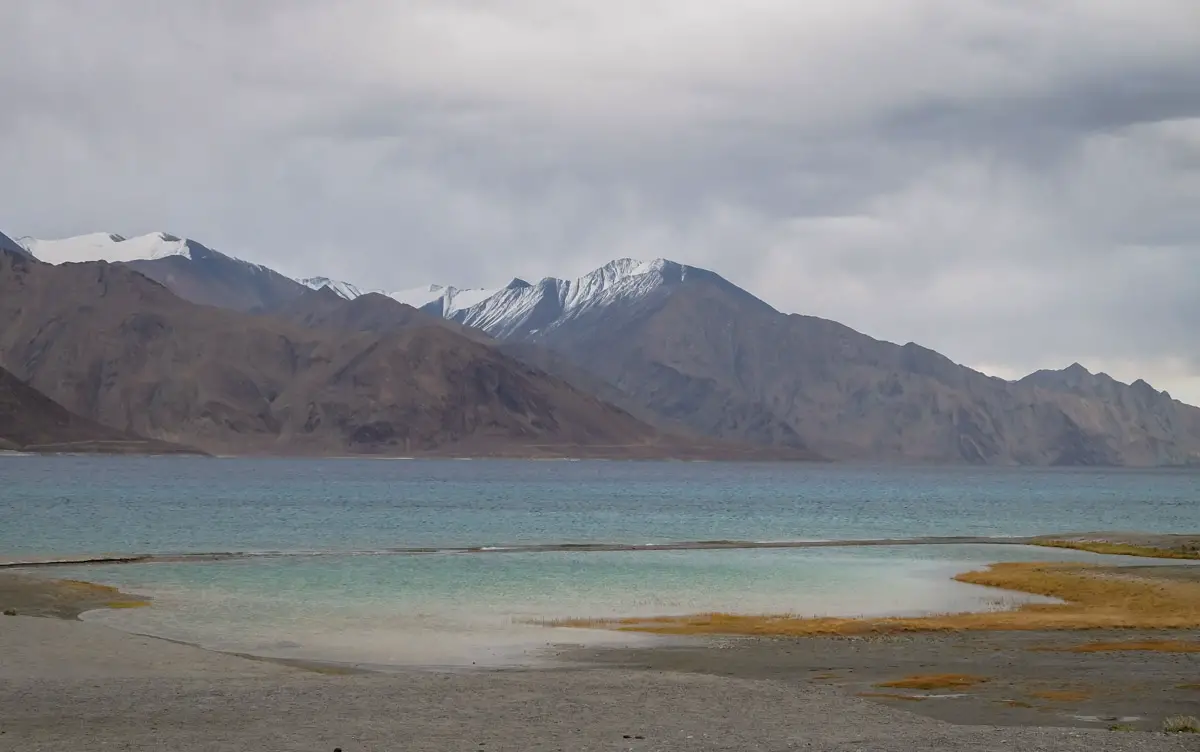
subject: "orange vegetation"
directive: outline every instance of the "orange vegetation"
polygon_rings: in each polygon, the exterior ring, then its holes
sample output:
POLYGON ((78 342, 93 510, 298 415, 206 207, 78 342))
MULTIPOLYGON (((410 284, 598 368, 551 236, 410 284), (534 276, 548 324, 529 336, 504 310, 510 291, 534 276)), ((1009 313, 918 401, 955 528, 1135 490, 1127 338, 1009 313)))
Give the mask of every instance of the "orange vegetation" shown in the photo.
POLYGON ((63 595, 97 599, 106 598, 112 599, 104 602, 104 607, 111 609, 124 609, 144 607, 150 605, 149 601, 123 593, 115 587, 77 580, 57 580, 52 582, 53 586, 63 595))
POLYGON ((1030 696, 1040 699, 1057 702, 1078 702, 1090 699, 1091 694, 1085 691, 1073 690, 1048 690, 1042 691, 1029 692, 1030 696))
POLYGON ((1200 549, 1195 542, 1182 544, 1180 548, 1162 548, 1104 541, 1094 541, 1051 539, 1038 539, 1031 543, 1039 546, 1080 550, 1099 554, 1171 559, 1200 559, 1200 549))
POLYGON ((878 687, 927 690, 942 689, 958 689, 970 687, 988 680, 984 677, 960 674, 944 674, 940 675, 918 675, 895 681, 878 684, 878 687))
POLYGON ((987 570, 969 572, 956 576, 957 581, 1055 598, 1066 602, 1059 604, 1024 604, 1013 610, 914 617, 868 618, 807 617, 792 615, 744 615, 717 613, 649 618, 564 620, 553 626, 584 627, 604 627, 620 630, 676 635, 730 634, 765 636, 805 636, 883 634, 909 632, 980 630, 1047 630, 1200 628, 1200 582, 1160 580, 1111 573, 1091 565, 1051 563, 1000 563, 989 566, 987 570))

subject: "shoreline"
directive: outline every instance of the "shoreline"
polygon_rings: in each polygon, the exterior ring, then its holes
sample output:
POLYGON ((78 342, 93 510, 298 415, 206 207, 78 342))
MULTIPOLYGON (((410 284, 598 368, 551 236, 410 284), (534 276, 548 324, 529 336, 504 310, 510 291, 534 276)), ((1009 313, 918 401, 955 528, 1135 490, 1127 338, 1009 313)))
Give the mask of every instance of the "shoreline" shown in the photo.
POLYGON ((267 558, 307 558, 333 556, 462 554, 630 552, 647 551, 784 549, 961 545, 1007 545, 1070 549, 1106 555, 1117 555, 1155 559, 1200 560, 1200 534, 1096 533, 1068 533, 1034 536, 927 536, 908 538, 755 541, 747 540, 705 540, 652 543, 571 542, 536 544, 398 547, 366 550, 330 551, 249 551, 107 554, 64 556, 0 557, 0 569, 27 569, 62 566, 109 565, 115 564, 207 562, 267 558))
MULTIPOLYGON (((959 572, 952 580, 1042 599, 1010 605, 1006 608, 956 613, 882 617, 804 617, 791 614, 707 613, 656 616, 541 620, 533 626, 598 630, 663 637, 732 636, 802 637, 923 632, 1130 629, 1200 629, 1200 566, 1174 562, 1194 555, 1200 536, 1092 533, 1026 538, 1003 538, 959 536, 847 541, 702 541, 641 545, 605 544, 553 544, 505 547, 471 547, 456 549, 389 549, 396 555, 441 552, 478 554, 516 552, 700 550, 965 544, 1042 546, 1086 550, 1116 546, 1147 556, 1163 555, 1153 564, 1120 567, 1058 562, 991 563, 985 571, 959 572)), ((288 555, 283 553, 223 554, 154 555, 0 560, 0 603, 4 613, 77 619, 86 611, 148 606, 148 598, 123 592, 111 586, 73 580, 48 579, 24 572, 63 566, 176 562, 206 562, 288 555)))
MULTIPOLYGON (((553 646, 549 665, 448 671, 413 667, 372 668, 210 650, 168 639, 137 635, 79 619, 79 613, 117 603, 145 605, 145 599, 110 587, 0 571, 0 603, 7 611, 23 597, 22 616, 0 616, 1 712, 5 719, 0 749, 51 750, 103 743, 133 750, 342 749, 346 752, 402 746, 407 749, 597 749, 662 750, 784 748, 795 745, 797 729, 822 748, 892 751, 919 748, 988 752, 1022 747, 1084 752, 1189 749, 1187 736, 1160 733, 1166 717, 1194 713, 1200 701, 1200 645, 1200 629, 1147 630, 963 631, 835 636, 697 636, 639 647, 553 646), (86 727, 61 722, 79 715, 97 719, 86 727)), ((1200 566, 1149 563, 1096 570, 1114 578, 1153 579, 1200 588, 1200 566)))

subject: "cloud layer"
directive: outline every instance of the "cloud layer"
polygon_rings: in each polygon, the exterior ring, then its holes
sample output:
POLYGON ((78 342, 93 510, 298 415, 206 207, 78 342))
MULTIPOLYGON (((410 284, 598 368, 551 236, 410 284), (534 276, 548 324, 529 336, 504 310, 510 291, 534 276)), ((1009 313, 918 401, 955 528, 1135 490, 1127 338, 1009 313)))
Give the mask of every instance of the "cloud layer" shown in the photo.
POLYGON ((118 7, 81 0, 44 0, 1 6, 0 228, 12 235, 59 236, 102 230, 130 234, 163 229, 298 275, 327 274, 370 286, 405 287, 428 281, 470 285, 501 284, 511 277, 575 276, 615 256, 666 257, 715 269, 784 310, 832 317, 880 338, 921 342, 965 363, 1007 376, 1078 361, 1129 380, 1139 377, 1200 403, 1200 7, 1191 0, 1054 0, 847 0, 798 3, 782 0, 617 0, 601 4, 571 0, 350 0, 338 4, 311 0, 127 0, 118 7))

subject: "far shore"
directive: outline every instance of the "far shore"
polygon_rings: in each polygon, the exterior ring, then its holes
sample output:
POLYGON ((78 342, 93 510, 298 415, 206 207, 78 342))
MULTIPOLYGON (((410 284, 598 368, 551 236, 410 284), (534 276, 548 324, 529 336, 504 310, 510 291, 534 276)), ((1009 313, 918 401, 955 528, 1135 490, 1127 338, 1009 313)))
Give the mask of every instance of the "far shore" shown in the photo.
POLYGON ((281 448, 268 445, 247 446, 235 449, 210 446, 202 449, 152 440, 110 440, 30 445, 19 445, 0 439, 0 456, 189 456, 222 459, 344 459, 403 460, 431 459, 452 460, 517 460, 548 461, 597 460, 624 461, 738 462, 762 463, 793 462, 824 464, 834 461, 809 451, 782 446, 758 445, 726 445, 682 440, 628 444, 455 444, 423 450, 398 450, 393 447, 374 451, 350 452, 301 446, 281 448))
POLYGON ((295 556, 303 557, 369 554, 413 555, 453 553, 476 554, 645 551, 775 549, 959 545, 1006 545, 1074 549, 1098 554, 1181 560, 1200 560, 1200 534, 1171 534, 1098 532, 1014 537, 972 536, 928 536, 924 537, 832 540, 779 540, 775 541, 723 540, 680 541, 657 543, 561 543, 442 547, 398 547, 366 551, 338 551, 297 553, 261 551, 240 551, 169 553, 75 554, 56 556, 0 557, 0 570, 70 566, 152 563, 178 563, 295 556))

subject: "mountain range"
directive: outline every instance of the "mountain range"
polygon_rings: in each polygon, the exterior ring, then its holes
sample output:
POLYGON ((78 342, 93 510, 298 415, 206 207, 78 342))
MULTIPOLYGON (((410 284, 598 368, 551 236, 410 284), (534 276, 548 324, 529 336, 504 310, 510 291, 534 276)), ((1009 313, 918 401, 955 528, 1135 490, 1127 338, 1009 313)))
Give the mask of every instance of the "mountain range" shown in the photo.
MULTIPOLYGON (((0 250, 0 365, 74 414, 124 432, 197 447, 213 453, 350 454, 437 454, 549 456, 705 456, 726 451, 720 441, 698 441, 661 431, 620 409, 503 353, 482 335, 468 336, 457 326, 381 296, 366 296, 352 302, 335 299, 341 318, 297 324, 299 299, 277 314, 258 314, 192 303, 128 263, 87 262, 51 265, 24 254, 0 250), (371 314, 380 300, 388 310, 371 314)), ((322 304, 329 297, 309 290, 309 303, 322 304)))
POLYGON ((366 436, 372 452, 478 446, 527 454, 535 446, 651 446, 666 454, 703 450, 713 456, 785 456, 880 461, 1050 465, 1200 465, 1200 411, 1139 380, 1130 386, 1077 365, 1012 381, 986 376, 919 345, 883 342, 827 319, 783 313, 712 272, 666 260, 618 259, 576 280, 514 281, 494 291, 431 285, 386 294, 322 277, 296 280, 175 236, 159 233, 128 240, 116 235, 93 235, 61 241, 7 241, 7 270, 0 268, 0 315, 18 317, 0 334, 0 363, 83 416, 155 437, 219 451, 344 451, 366 436), (8 279, 22 262, 49 288, 68 285, 72 292, 54 306, 31 307, 29 290, 14 292, 8 279), (106 340, 109 348, 82 361, 78 338, 106 340), (83 305, 107 312, 71 324, 83 305), (58 368, 70 354, 79 359, 65 373, 58 368), (119 305, 106 301, 119 278, 119 305))

